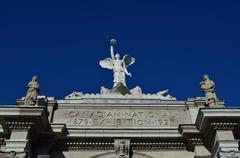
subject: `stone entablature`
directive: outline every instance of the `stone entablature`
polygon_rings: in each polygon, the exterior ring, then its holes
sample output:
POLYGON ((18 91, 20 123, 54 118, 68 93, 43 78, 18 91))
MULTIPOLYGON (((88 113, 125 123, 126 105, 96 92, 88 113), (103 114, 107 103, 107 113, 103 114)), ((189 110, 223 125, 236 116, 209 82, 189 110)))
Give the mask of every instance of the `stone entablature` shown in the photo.
MULTIPOLYGON (((113 101, 107 104, 100 104, 99 101, 92 98, 88 98, 88 103, 83 103, 82 100, 61 100, 51 101, 49 105, 32 107, 26 106, 10 106, 0 107, 0 116, 2 128, 1 138, 3 142, 0 149, 6 152, 15 151, 19 153, 15 155, 47 155, 51 155, 50 149, 60 149, 63 151, 90 151, 94 152, 98 150, 113 152, 117 148, 115 142, 128 139, 130 146, 126 149, 131 153, 121 151, 130 157, 133 150, 136 156, 138 151, 149 151, 153 152, 172 151, 178 152, 183 151, 193 152, 198 155, 208 155, 221 156, 221 149, 226 149, 222 139, 216 139, 214 135, 214 131, 223 130, 228 130, 232 131, 239 128, 240 118, 240 109, 225 108, 221 106, 212 107, 210 108, 202 106, 201 100, 196 100, 190 99, 186 101, 157 101, 153 99, 153 104, 146 105, 141 99, 135 100, 129 104, 126 100, 117 98, 113 101), (46 153, 42 154, 35 151, 36 149, 30 150, 31 146, 37 145, 46 147, 46 153), (154 120, 161 120, 162 124, 155 124, 154 120), (115 103, 123 101, 125 105, 115 103), (132 104, 135 102, 143 103, 138 105, 132 104), (129 121, 127 125, 125 118, 129 121), (52 119, 48 119, 51 114, 52 119), (73 123, 77 119, 76 125, 73 123), (165 124, 166 119, 169 124, 165 124), (20 152, 24 152, 24 154, 20 154, 20 152)), ((236 148, 236 141, 230 140, 232 147, 231 150, 236 148)))
POLYGON ((103 109, 95 107, 94 109, 88 108, 81 108, 73 110, 59 110, 55 112, 56 117, 54 118, 53 123, 66 123, 66 127, 85 128, 95 127, 98 128, 136 128, 134 129, 141 128, 147 128, 174 127, 178 127, 180 119, 182 124, 186 124, 191 123, 189 113, 185 110, 166 110, 159 108, 152 108, 146 109, 136 108, 128 109, 128 107, 122 108, 114 108, 116 109, 108 108, 103 109))

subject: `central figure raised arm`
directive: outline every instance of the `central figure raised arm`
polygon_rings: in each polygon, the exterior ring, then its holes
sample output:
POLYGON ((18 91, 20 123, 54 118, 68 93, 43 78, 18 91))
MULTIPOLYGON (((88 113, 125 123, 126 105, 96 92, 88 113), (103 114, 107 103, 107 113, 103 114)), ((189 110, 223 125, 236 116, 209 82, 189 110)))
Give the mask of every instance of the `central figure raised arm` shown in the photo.
POLYGON ((114 78, 113 82, 114 82, 113 88, 117 86, 120 82, 121 83, 126 87, 126 83, 125 74, 131 77, 131 73, 128 72, 127 67, 131 65, 135 62, 135 58, 132 57, 128 55, 124 55, 123 59, 121 61, 120 56, 118 53, 115 56, 114 53, 114 47, 112 47, 116 44, 116 40, 115 39, 111 39, 113 40, 110 40, 110 44, 111 44, 110 48, 111 58, 107 58, 103 60, 102 59, 99 63, 101 67, 109 69, 112 69, 114 74, 114 78))

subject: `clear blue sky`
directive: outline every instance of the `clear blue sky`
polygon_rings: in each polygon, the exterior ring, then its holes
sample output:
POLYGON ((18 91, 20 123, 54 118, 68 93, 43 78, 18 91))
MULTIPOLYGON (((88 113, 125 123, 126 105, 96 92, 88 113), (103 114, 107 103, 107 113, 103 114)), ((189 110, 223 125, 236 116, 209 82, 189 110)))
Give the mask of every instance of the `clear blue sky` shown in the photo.
POLYGON ((55 97, 61 99, 73 91, 82 91, 86 93, 97 93, 102 85, 109 88, 112 86, 112 71, 101 68, 98 64, 99 60, 109 57, 109 40, 115 37, 118 41, 117 50, 122 55, 126 53, 130 54, 136 58, 136 62, 129 70, 132 74, 133 78, 126 78, 129 89, 139 85, 145 93, 153 93, 168 88, 171 94, 181 100, 191 97, 203 96, 199 89, 199 84, 204 73, 208 73, 215 82, 217 87, 217 96, 225 101, 228 106, 240 105, 239 93, 240 83, 240 1, 223 0, 199 1, 166 1, 158 0, 152 1, 134 0, 108 1, 104 0, 86 1, 18 1, 0 1, 0 74, 0 104, 15 104, 15 100, 26 94, 26 85, 31 79, 33 75, 38 75, 42 94, 55 97))

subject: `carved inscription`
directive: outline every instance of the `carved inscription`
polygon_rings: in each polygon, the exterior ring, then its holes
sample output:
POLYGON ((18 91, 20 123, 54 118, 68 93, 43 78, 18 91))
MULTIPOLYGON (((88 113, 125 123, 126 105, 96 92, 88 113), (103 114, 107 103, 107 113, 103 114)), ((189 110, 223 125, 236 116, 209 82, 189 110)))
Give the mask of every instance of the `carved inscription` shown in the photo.
POLYGON ((186 112, 184 111, 170 111, 164 110, 166 111, 160 110, 159 111, 153 110, 148 110, 150 111, 144 110, 135 110, 132 109, 128 110, 75 110, 70 110, 65 112, 65 116, 66 122, 68 126, 79 127, 173 127, 178 126, 179 120, 180 119, 185 117, 186 119, 186 112))

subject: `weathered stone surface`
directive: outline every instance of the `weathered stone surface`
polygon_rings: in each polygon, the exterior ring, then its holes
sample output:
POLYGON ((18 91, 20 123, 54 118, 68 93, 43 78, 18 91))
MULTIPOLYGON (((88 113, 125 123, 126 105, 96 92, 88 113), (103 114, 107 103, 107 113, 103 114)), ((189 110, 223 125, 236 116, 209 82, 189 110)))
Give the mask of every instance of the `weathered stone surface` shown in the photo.
POLYGON ((203 78, 203 80, 200 84, 201 92, 202 90, 205 94, 205 96, 206 104, 210 106, 215 105, 219 104, 218 103, 218 99, 216 95, 215 88, 215 83, 211 80, 210 80, 208 75, 206 73, 203 78))
MULTIPOLYGON (((190 158, 202 158, 215 157, 219 155, 230 155, 222 152, 233 151, 238 153, 238 142, 235 138, 232 131, 237 129, 239 125, 240 113, 239 109, 235 109, 225 108, 222 106, 206 108, 204 98, 196 98, 185 101, 169 100, 163 100, 151 95, 132 96, 114 95, 85 95, 79 95, 74 98, 62 100, 56 100, 50 97, 44 97, 46 101, 44 106, 33 107, 21 105, 17 107, 0 107, 0 118, 2 122, 0 135, 4 138, 0 149, 8 152, 12 151, 19 152, 18 156, 22 157, 31 155, 37 157, 79 157, 79 156, 88 158, 101 157, 151 158, 179 157, 190 158), (122 146, 118 144, 119 140, 123 140, 122 146)), ((22 104, 23 100, 19 100, 18 104, 22 104)))
POLYGON ((148 127, 154 128, 167 127, 173 127, 177 128, 179 124, 184 124, 191 123, 189 112, 183 109, 179 110, 169 110, 158 108, 152 108, 144 109, 132 107, 118 108, 104 108, 100 107, 96 108, 96 107, 92 108, 81 108, 72 110, 68 110, 64 109, 56 111, 53 123, 66 123, 66 127, 76 127, 80 128, 91 127, 99 127, 97 128, 108 127, 118 128, 125 127, 130 127, 134 128, 143 127, 147 128, 148 127))
POLYGON ((39 93, 40 89, 39 91, 39 85, 37 76, 33 76, 32 81, 29 82, 27 86, 28 89, 26 97, 25 98, 25 102, 24 100, 25 105, 36 105, 37 97, 39 93))
POLYGON ((25 152, 16 156, 22 157, 30 155, 38 157, 79 157, 79 153, 83 157, 89 158, 98 157, 119 157, 140 158, 162 158, 169 157, 200 158, 222 155, 226 156, 228 154, 222 152, 229 152, 233 150, 237 153, 238 147, 238 142, 233 135, 232 131, 239 126, 240 113, 239 109, 222 108, 205 108, 201 99, 190 99, 186 101, 180 101, 172 100, 166 101, 149 97, 144 98, 124 97, 120 96, 102 97, 88 95, 78 99, 54 100, 48 99, 47 106, 39 107, 22 106, 14 107, 0 107, 0 118, 2 123, 0 135, 5 136, 0 150, 8 151, 25 152), (123 143, 123 148, 118 148, 118 140, 127 140, 127 144, 123 143), (53 120, 48 118, 48 114, 47 109, 53 120), (213 146, 214 141, 217 143, 213 146), (226 130, 230 131, 230 135, 226 130))

